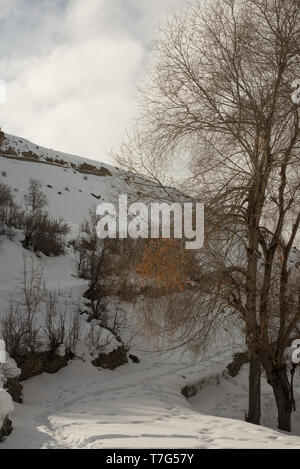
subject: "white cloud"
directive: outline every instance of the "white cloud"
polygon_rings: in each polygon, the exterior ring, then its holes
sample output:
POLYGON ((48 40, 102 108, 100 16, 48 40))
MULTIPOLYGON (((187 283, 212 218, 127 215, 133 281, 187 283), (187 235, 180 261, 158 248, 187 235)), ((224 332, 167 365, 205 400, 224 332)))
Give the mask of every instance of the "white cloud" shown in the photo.
MULTIPOLYGON (((122 138, 124 127, 129 125, 134 112, 134 100, 137 82, 141 78, 147 53, 146 43, 163 12, 162 2, 157 0, 93 0, 86 2, 79 0, 68 0, 64 6, 64 0, 56 0, 54 9, 53 3, 21 0, 13 0, 10 8, 18 6, 14 21, 19 21, 21 7, 26 5, 27 14, 31 12, 35 21, 34 25, 20 30, 13 49, 2 63, 1 74, 7 83, 7 102, 0 105, 1 126, 8 132, 18 134, 43 145, 100 160, 106 160, 105 151, 118 144, 122 138)), ((181 0, 165 0, 165 9, 172 4, 177 5, 181 0)), ((6 17, 1 16, 5 26, 6 17)), ((13 44, 7 44, 7 49, 11 48, 13 44)))

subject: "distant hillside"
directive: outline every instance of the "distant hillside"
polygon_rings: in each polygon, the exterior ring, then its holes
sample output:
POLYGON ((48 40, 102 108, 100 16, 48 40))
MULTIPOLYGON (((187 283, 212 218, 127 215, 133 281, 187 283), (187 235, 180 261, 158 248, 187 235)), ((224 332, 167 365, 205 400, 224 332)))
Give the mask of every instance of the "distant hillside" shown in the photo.
POLYGON ((100 163, 96 161, 57 151, 40 146, 20 137, 18 137, 1 132, 0 139, 1 146, 0 149, 0 155, 13 159, 23 160, 31 162, 37 162, 64 167, 69 167, 77 170, 81 172, 90 172, 102 176, 111 176, 117 169, 111 166, 100 163))
MULTIPOLYGON (((98 204, 100 200, 114 201, 119 194, 127 194, 130 202, 140 198, 140 189, 141 178, 112 166, 77 156, 42 147, 23 138, 3 133, 0 136, 0 181, 12 187, 16 195, 17 199, 21 200, 31 178, 42 181, 44 191, 49 201, 48 211, 57 216, 64 218, 74 225, 79 225, 88 215, 89 208, 98 204)), ((163 190, 156 186, 155 191, 158 197, 163 196, 163 190)))

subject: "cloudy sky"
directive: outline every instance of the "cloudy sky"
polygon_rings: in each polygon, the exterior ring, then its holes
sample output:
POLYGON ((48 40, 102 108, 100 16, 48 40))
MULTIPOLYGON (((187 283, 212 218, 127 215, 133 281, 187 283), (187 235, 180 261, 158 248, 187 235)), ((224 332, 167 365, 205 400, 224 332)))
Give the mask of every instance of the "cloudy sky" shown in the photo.
POLYGON ((187 0, 0 0, 0 78, 7 84, 7 101, 0 105, 0 125, 4 131, 21 136, 48 147, 89 157, 101 161, 111 162, 106 154, 121 141, 125 127, 129 127, 133 117, 137 86, 143 78, 147 65, 156 28, 169 11, 187 2, 187 0))

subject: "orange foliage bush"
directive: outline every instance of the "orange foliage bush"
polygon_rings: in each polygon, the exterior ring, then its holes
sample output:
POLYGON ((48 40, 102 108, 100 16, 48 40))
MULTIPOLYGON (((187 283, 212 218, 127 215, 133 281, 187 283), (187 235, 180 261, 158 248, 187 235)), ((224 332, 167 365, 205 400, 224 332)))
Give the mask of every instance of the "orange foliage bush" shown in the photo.
POLYGON ((171 239, 159 239, 157 240, 150 240, 148 245, 146 248, 141 261, 136 267, 136 271, 141 278, 143 283, 145 284, 147 280, 152 279, 154 282, 156 287, 182 292, 189 279, 188 272, 188 258, 185 250, 179 240, 171 239))

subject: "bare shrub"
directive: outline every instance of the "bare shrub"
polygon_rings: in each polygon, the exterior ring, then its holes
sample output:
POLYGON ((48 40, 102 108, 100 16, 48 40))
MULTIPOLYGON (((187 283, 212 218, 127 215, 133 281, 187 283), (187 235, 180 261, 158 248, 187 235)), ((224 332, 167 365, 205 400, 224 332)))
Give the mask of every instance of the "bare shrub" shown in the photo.
POLYGON ((105 342, 103 339, 103 329, 99 324, 94 321, 93 320, 90 324, 90 328, 88 333, 86 337, 86 340, 88 344, 91 351, 91 354, 94 354, 104 349, 106 347, 105 346, 109 345, 109 341, 107 337, 105 342))
POLYGON ((78 306, 74 310, 70 311, 70 307, 66 302, 62 309, 58 303, 58 297, 56 293, 48 293, 46 304, 46 313, 43 327, 44 335, 48 343, 51 350, 55 351, 60 344, 65 346, 66 353, 71 353, 75 352, 77 344, 80 338, 81 333, 80 318, 80 310, 78 306))
POLYGON ((25 317, 21 314, 20 309, 18 305, 11 302, 8 307, 7 313, 4 319, 2 320, 1 325, 2 336, 5 342, 7 351, 11 357, 16 358, 21 355, 27 351, 27 336, 29 332, 27 322, 25 317))
POLYGON ((16 226, 19 208, 15 200, 14 196, 10 187, 5 184, 0 183, 0 235, 4 235, 10 237, 11 237, 13 233, 11 228, 16 226))
POLYGON ((91 309, 93 317, 104 320, 105 312, 105 302, 104 297, 107 292, 107 287, 104 283, 104 262, 106 251, 103 241, 98 236, 96 231, 97 223, 97 218, 95 210, 91 209, 89 213, 89 219, 84 221, 81 227, 81 234, 75 245, 79 255, 78 266, 78 275, 83 278, 87 279, 89 282, 89 287, 84 296, 90 301, 89 305, 91 309))
POLYGON ((68 224, 62 219, 57 219, 51 216, 45 211, 42 210, 48 203, 47 198, 43 193, 41 189, 42 186, 40 182, 31 179, 27 193, 24 195, 25 209, 19 217, 18 223, 22 229, 24 233, 23 247, 26 249, 33 248, 35 252, 40 252, 48 256, 52 255, 57 256, 64 253, 65 245, 65 236, 68 234, 69 230, 68 224))
MULTIPOLYGON (((121 301, 119 301, 115 308, 114 312, 111 316, 110 321, 107 327, 120 342, 122 342, 121 336, 123 335, 124 331, 128 329, 128 320, 127 313, 121 306, 121 301)), ((131 333, 127 343, 132 340, 132 333, 131 333)))
POLYGON ((22 276, 19 286, 17 288, 20 298, 10 302, 6 316, 2 323, 2 332, 9 354, 14 358, 25 354, 28 352, 35 352, 41 345, 40 329, 37 320, 37 315, 40 311, 40 307, 45 295, 45 288, 43 278, 43 271, 39 266, 35 266, 31 258, 30 268, 24 255, 24 264, 22 276))
POLYGON ((24 255, 24 267, 22 276, 18 289, 20 295, 18 299, 10 302, 6 316, 2 321, 1 326, 2 336, 5 341, 7 350, 10 355, 16 359, 41 350, 46 350, 55 351, 59 345, 64 345, 66 353, 74 352, 77 344, 80 338, 81 331, 80 310, 79 306, 65 302, 63 306, 59 306, 58 293, 48 293, 45 288, 42 269, 34 264, 32 259, 29 266, 26 258, 24 255))
POLYGON ((64 253, 65 245, 65 237, 69 232, 70 230, 67 222, 62 219, 51 218, 48 213, 44 212, 45 213, 38 213, 33 220, 31 242, 33 247, 36 252, 41 252, 48 256, 58 256, 64 253))

